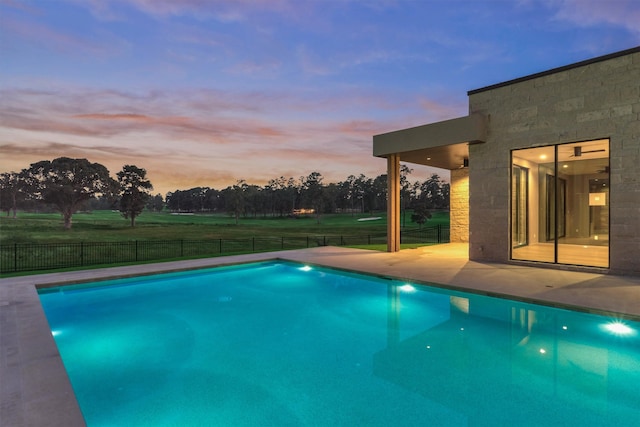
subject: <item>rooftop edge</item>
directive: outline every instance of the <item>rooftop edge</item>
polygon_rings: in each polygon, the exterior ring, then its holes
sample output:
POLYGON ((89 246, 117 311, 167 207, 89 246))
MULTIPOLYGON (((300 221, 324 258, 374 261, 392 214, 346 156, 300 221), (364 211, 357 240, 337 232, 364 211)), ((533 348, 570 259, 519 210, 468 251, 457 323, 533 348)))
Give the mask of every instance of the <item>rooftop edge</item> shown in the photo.
POLYGON ((490 90, 533 79, 584 66, 591 64, 600 62, 635 53, 640 53, 640 46, 593 58, 582 61, 559 67, 518 78, 472 90, 467 92, 468 96, 490 90))

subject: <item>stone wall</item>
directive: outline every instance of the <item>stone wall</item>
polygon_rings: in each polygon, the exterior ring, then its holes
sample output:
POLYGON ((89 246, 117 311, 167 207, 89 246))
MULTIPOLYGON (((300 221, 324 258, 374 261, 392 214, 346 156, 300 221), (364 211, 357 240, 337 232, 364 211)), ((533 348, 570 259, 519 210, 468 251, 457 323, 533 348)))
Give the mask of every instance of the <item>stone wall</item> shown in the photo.
POLYGON ((470 113, 483 113, 488 119, 488 133, 486 143, 469 146, 470 259, 506 262, 509 258, 509 229, 510 149, 584 141, 606 138, 610 139, 610 271, 620 273, 640 274, 640 105, 640 52, 589 64, 491 89, 470 93, 470 113))
POLYGON ((469 168, 453 169, 450 174, 451 187, 450 192, 450 241, 453 243, 469 242, 469 168))

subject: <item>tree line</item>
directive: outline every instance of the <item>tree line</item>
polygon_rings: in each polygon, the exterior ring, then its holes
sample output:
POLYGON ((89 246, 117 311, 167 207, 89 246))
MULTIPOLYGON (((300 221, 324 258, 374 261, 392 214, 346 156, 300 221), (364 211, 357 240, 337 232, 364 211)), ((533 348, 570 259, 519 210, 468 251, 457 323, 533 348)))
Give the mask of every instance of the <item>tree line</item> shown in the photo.
MULTIPOLYGON (((152 195, 153 186, 146 176, 146 170, 133 165, 126 165, 116 175, 117 179, 111 178, 106 167, 98 163, 92 163, 85 159, 73 159, 63 157, 50 161, 43 161, 35 163, 20 172, 7 172, 0 174, 0 208, 9 215, 12 210, 15 216, 17 209, 32 210, 44 204, 60 212, 64 219, 65 228, 70 228, 73 213, 83 209, 117 209, 135 225, 135 220, 144 210, 157 211, 167 210, 176 213, 227 213, 238 221, 241 217, 314 215, 319 224, 322 215, 328 213, 372 213, 386 211, 387 189, 387 175, 383 174, 373 178, 352 175, 337 183, 325 183, 322 175, 318 172, 296 178, 283 176, 270 180, 264 187, 248 183, 244 180, 238 180, 235 184, 219 190, 209 187, 197 187, 169 192, 164 197, 160 194, 152 195)), ((449 184, 435 174, 424 181, 409 181, 411 169, 404 165, 401 168, 401 210, 413 210, 412 221, 422 225, 430 216, 430 211, 449 209, 449 184)))
POLYGON ((45 160, 34 163, 28 168, 18 172, 5 172, 0 175, 0 208, 10 216, 11 210, 15 219, 18 208, 29 210, 38 210, 38 205, 43 204, 61 213, 65 229, 71 229, 73 214, 84 208, 93 200, 102 199, 112 208, 117 207, 124 218, 130 219, 132 228, 135 224, 135 220, 143 211, 148 201, 153 186, 146 176, 146 170, 133 165, 125 165, 121 171, 116 174, 116 179, 112 178, 107 168, 102 164, 90 162, 86 159, 74 159, 66 157, 60 157, 51 161, 45 160))

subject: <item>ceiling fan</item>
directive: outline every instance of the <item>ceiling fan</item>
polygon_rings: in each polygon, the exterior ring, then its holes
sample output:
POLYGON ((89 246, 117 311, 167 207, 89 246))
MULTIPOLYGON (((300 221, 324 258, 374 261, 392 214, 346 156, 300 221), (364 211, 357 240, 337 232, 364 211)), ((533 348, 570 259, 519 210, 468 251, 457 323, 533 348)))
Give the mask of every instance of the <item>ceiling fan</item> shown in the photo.
POLYGON ((581 157, 583 153, 584 154, 600 152, 604 152, 606 151, 605 149, 587 150, 582 151, 582 147, 578 146, 574 147, 574 153, 571 157, 581 157))

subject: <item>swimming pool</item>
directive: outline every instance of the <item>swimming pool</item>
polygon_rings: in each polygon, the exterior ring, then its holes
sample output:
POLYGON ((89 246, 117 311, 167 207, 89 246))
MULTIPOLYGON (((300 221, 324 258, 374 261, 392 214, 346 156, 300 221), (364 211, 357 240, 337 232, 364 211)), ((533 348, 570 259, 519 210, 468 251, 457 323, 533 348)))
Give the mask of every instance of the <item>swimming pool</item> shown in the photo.
POLYGON ((368 276, 284 262, 261 263, 41 289, 40 298, 84 416, 89 426, 235 425, 381 425, 569 425, 630 426, 639 423, 640 329, 639 323, 368 276))

